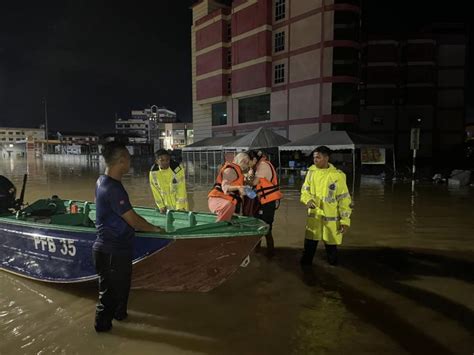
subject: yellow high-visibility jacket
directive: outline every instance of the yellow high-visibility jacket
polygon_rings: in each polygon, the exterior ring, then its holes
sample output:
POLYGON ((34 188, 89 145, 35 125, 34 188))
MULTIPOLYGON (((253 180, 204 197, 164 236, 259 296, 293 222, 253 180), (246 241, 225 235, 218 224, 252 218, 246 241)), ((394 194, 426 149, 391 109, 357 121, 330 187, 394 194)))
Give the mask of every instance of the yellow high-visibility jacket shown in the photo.
POLYGON ((309 169, 301 190, 301 202, 306 205, 311 200, 315 201, 316 209, 308 209, 308 214, 305 235, 305 239, 322 240, 328 244, 337 245, 341 244, 343 236, 339 231, 340 225, 350 226, 351 206, 351 198, 346 183, 346 175, 331 164, 328 169, 320 169, 313 165, 309 169))
POLYGON ((166 207, 169 210, 188 210, 188 204, 184 168, 180 166, 176 167, 173 171, 171 167, 165 170, 161 170, 158 166, 153 166, 149 174, 150 185, 157 207, 161 209, 166 207))

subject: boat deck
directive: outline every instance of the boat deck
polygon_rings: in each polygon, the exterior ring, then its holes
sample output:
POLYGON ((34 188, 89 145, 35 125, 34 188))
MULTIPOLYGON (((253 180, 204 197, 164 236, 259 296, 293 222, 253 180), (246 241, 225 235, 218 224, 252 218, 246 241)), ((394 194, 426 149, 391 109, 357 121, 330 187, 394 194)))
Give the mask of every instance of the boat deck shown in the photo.
MULTIPOLYGON (((167 232, 159 236, 171 235, 183 237, 188 236, 193 237, 205 235, 209 237, 220 236, 254 235, 257 228, 261 234, 268 227, 265 223, 254 218, 236 216, 229 222, 215 222, 216 216, 210 213, 202 213, 178 211, 169 211, 165 214, 161 214, 157 209, 143 207, 134 207, 135 211, 150 223, 162 227, 167 232)), ((77 230, 90 229, 95 229, 96 207, 93 203, 82 201, 65 200, 53 198, 39 200, 13 215, 1 216, 0 221, 8 221, 17 224, 47 225, 51 227, 58 227, 77 230)), ((142 236, 149 237, 154 235, 149 233, 137 233, 142 236)))

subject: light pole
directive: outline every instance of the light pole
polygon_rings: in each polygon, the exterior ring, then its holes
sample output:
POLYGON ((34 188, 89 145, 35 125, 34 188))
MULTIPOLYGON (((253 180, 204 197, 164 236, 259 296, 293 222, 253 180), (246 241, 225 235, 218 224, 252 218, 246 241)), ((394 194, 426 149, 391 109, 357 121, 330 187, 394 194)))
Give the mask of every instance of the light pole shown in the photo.
POLYGON ((417 150, 419 149, 420 133, 420 128, 422 120, 421 118, 417 118, 411 121, 412 124, 410 141, 410 145, 413 152, 412 176, 412 188, 413 190, 415 184, 416 170, 416 164, 417 150))

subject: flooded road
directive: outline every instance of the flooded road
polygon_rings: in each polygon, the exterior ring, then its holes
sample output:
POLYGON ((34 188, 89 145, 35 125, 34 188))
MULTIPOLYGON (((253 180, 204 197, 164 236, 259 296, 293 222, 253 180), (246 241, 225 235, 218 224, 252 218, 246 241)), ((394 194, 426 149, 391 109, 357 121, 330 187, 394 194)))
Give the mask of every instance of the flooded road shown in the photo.
MULTIPOLYGON (((276 256, 271 262, 261 255, 251 255, 252 262, 215 290, 207 294, 131 291, 129 307, 130 319, 122 323, 115 322, 111 334, 96 334, 93 325, 96 291, 95 284, 69 285, 46 285, 0 271, 0 354, 100 353, 109 354, 431 354, 472 354, 474 350, 474 188, 449 189, 446 185, 418 185, 413 195, 409 184, 383 185, 378 181, 364 181, 354 194, 355 205, 351 231, 346 235, 340 254, 340 267, 328 267, 323 251, 319 249, 313 269, 303 272, 298 264, 304 236, 305 208, 299 202, 298 182, 287 188, 274 225, 276 256)), ((0 164, 0 174, 9 176, 20 189, 23 174, 28 170, 29 174, 26 202, 54 195, 69 199, 92 200, 95 181, 102 168, 98 165, 58 162, 2 160, 0 164)), ((123 181, 134 205, 153 206, 145 168, 136 168, 123 181)), ((207 186, 191 185, 189 189, 190 208, 197 211, 207 211, 207 186)))

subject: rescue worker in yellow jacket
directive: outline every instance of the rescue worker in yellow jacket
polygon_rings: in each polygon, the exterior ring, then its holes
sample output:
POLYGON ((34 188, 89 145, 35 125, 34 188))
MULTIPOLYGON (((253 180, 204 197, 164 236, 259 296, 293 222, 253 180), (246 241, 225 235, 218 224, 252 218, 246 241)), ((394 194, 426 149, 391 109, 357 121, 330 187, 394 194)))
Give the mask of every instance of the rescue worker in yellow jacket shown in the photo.
POLYGON ((188 210, 188 203, 185 179, 185 175, 184 168, 171 160, 171 154, 163 148, 155 153, 155 163, 152 167, 149 174, 150 185, 156 205, 161 213, 166 213, 167 210, 188 210))
POLYGON ((346 183, 346 177, 344 173, 333 166, 329 161, 331 151, 328 147, 320 146, 313 153, 313 158, 314 164, 309 169, 301 190, 301 202, 307 206, 308 212, 305 234, 304 251, 301 260, 301 265, 311 265, 316 251, 319 239, 324 242, 328 260, 331 265, 337 265, 337 245, 342 244, 343 234, 350 228, 351 204, 351 198, 346 183))

